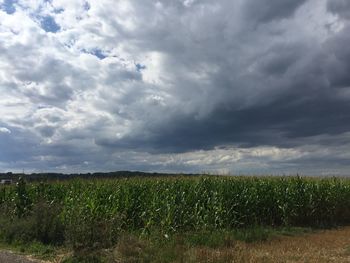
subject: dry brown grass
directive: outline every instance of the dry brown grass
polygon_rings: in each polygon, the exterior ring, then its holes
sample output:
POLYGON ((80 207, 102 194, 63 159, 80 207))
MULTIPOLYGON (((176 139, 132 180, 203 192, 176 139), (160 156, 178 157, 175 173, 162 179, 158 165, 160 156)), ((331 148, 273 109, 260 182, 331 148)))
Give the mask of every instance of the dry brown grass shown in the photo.
POLYGON ((227 246, 221 247, 216 249, 203 246, 189 248, 180 243, 170 247, 166 246, 161 249, 153 244, 146 240, 141 240, 132 236, 127 236, 121 237, 120 241, 116 247, 110 251, 110 259, 106 262, 123 263, 164 263, 168 262, 177 263, 279 263, 299 263, 303 262, 308 263, 323 263, 328 262, 341 263, 350 262, 350 227, 345 227, 334 230, 324 230, 302 235, 290 236, 282 236, 276 237, 269 241, 265 241, 258 243, 246 243, 238 241, 234 241, 227 246))
POLYGON ((331 230, 320 231, 316 233, 299 236, 290 237, 284 236, 268 242, 256 243, 252 244, 238 243, 233 247, 220 249, 197 248, 190 251, 190 258, 192 262, 217 262, 228 263, 245 262, 249 263, 264 262, 279 263, 304 262, 313 263, 334 262, 341 263, 350 262, 350 227, 331 230))

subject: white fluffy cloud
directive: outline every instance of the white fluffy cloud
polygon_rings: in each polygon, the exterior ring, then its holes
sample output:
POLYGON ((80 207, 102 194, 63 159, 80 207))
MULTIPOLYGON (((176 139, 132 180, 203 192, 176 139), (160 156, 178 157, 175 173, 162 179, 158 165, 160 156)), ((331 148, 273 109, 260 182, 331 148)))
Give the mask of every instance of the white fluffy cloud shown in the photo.
POLYGON ((10 134, 11 132, 8 128, 2 127, 0 127, 0 133, 10 134))
POLYGON ((313 173, 307 160, 327 159, 327 154, 321 154, 322 149, 328 149, 328 154, 338 157, 330 160, 331 164, 342 162, 338 170, 345 171, 349 168, 334 145, 350 131, 347 120, 350 80, 347 73, 350 66, 347 11, 350 7, 343 1, 310 0, 286 1, 221 1, 79 0, 75 1, 61 0, 17 0, 0 3, 0 128, 0 145, 0 169, 62 170, 66 171, 131 169, 173 171, 227 171, 236 172, 303 171, 313 173), (28 147, 20 154, 18 150, 24 143, 28 147), (11 136, 5 136, 11 129, 11 136))

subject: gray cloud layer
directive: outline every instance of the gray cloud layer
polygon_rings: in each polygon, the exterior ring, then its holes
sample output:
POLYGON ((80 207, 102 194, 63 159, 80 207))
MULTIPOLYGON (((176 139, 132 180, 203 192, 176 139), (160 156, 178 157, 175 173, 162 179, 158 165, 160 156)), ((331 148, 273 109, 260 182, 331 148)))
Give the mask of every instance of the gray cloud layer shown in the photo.
POLYGON ((6 1, 0 0, 0 89, 0 169, 79 171, 130 169, 166 171, 194 171, 268 173, 321 173, 344 174, 349 172, 350 92, 350 6, 346 0, 240 1, 211 1, 207 0, 163 1, 130 0, 78 1, 55 0, 49 1, 6 1))

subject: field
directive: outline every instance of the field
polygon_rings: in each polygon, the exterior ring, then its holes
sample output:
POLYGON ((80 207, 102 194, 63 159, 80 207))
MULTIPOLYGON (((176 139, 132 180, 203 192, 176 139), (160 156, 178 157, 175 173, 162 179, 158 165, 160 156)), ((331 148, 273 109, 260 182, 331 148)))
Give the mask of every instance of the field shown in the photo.
MULTIPOLYGON (((63 246, 74 251, 73 258, 79 258, 80 254, 96 252, 99 256, 93 255, 90 262, 97 262, 101 252, 114 247, 118 247, 127 254, 132 252, 125 251, 125 244, 133 243, 132 247, 139 247, 143 251, 132 257, 143 257, 143 261, 124 261, 128 262, 155 262, 152 258, 156 252, 144 252, 151 249, 149 245, 145 245, 146 240, 154 246, 175 246, 180 243, 188 248, 192 246, 226 246, 238 239, 246 242, 266 239, 273 233, 280 231, 299 231, 296 229, 326 228, 350 224, 350 180, 338 178, 266 177, 194 177, 112 179, 101 180, 95 179, 70 181, 51 183, 27 183, 21 179, 16 186, 1 186, 0 191, 1 226, 0 236, 5 243, 31 243, 36 242, 49 246, 63 246)), ((163 259, 172 262, 181 262, 169 259, 178 257, 169 250, 163 259)))

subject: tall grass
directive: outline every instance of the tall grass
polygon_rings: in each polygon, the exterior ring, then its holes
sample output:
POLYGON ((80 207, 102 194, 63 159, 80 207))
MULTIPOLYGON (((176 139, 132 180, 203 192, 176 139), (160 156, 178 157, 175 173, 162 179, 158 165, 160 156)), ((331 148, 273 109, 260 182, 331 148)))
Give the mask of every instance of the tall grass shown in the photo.
POLYGON ((37 204, 45 204, 46 209, 51 206, 57 211, 56 216, 64 228, 66 241, 74 246, 108 246, 115 242, 120 231, 142 231, 146 234, 154 229, 160 230, 165 234, 184 231, 239 228, 255 226, 305 226, 318 227, 331 226, 350 223, 350 180, 337 178, 320 179, 295 177, 208 177, 194 178, 183 177, 151 179, 139 178, 112 180, 77 180, 69 182, 48 184, 38 183, 26 184, 22 181, 16 186, 0 188, 0 208, 3 214, 13 219, 31 216, 37 204))

